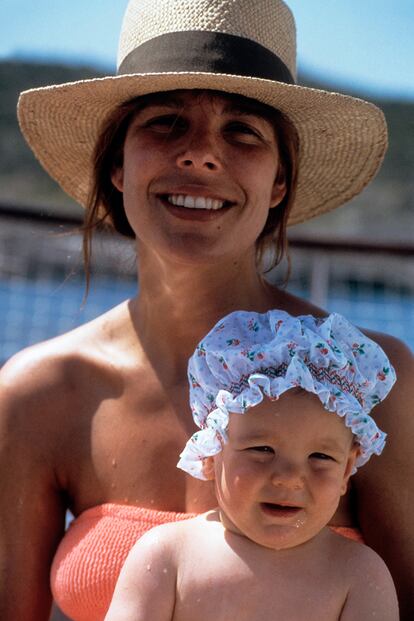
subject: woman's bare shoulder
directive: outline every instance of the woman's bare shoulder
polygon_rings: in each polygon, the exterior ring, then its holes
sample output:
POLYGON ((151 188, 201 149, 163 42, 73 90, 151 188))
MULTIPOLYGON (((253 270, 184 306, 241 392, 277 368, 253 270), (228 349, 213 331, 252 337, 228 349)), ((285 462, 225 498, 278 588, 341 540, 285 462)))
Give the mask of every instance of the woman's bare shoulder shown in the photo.
POLYGON ((46 412, 59 402, 59 410, 64 410, 68 399, 72 403, 77 393, 85 391, 93 378, 100 374, 104 374, 110 367, 110 356, 107 349, 116 347, 114 333, 121 331, 122 319, 122 310, 118 307, 96 319, 62 335, 26 348, 9 359, 0 371, 0 400, 2 412, 6 411, 21 412, 30 410, 30 412, 41 410, 46 412))
MULTIPOLYGON (((366 329, 360 326, 359 329, 382 347, 390 359, 391 363, 398 369, 407 371, 407 364, 412 373, 414 360, 413 353, 405 343, 396 337, 385 333, 366 329)), ((328 312, 312 303, 285 290, 273 288, 272 302, 275 308, 279 308, 289 313, 294 316, 305 314, 311 314, 315 316, 327 316, 328 312)))
POLYGON ((414 355, 408 345, 398 338, 391 335, 380 332, 364 329, 366 328, 360 328, 366 335, 377 343, 383 348, 393 365, 397 367, 401 367, 407 364, 412 365, 414 362, 414 355))
POLYGON ((414 403, 414 355, 409 346, 396 337, 383 333, 362 329, 362 331, 379 345, 380 345, 387 355, 396 372, 397 381, 389 396, 375 411, 377 415, 383 410, 393 411, 396 418, 397 406, 400 405, 406 416, 414 403))
MULTIPOLYGON (((401 454, 406 450, 404 458, 407 459, 413 454, 409 447, 414 429, 414 419, 412 415, 412 409, 414 405, 414 354, 407 345, 396 337, 373 331, 363 330, 363 332, 383 348, 396 372, 396 383, 384 401, 376 406, 373 415, 378 425, 389 434, 386 448, 381 458, 381 462, 387 462, 387 457, 395 452, 401 454)), ((363 470, 363 474, 370 471, 369 463, 363 470)), ((413 466, 414 460, 410 457, 413 466)))
POLYGON ((307 300, 292 293, 283 288, 279 288, 271 285, 269 285, 269 290, 270 294, 268 307, 274 309, 272 308, 283 310, 293 316, 304 315, 324 316, 328 314, 326 311, 307 300))

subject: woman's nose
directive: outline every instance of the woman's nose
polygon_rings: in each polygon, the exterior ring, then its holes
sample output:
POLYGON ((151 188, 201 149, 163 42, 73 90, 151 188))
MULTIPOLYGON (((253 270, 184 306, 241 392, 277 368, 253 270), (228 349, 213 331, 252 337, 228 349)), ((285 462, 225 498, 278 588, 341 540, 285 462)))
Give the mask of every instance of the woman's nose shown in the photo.
POLYGON ((208 171, 213 172, 221 171, 222 165, 219 152, 219 146, 217 140, 207 128, 203 128, 198 131, 194 131, 188 136, 188 140, 184 148, 177 157, 177 163, 180 168, 199 170, 204 172, 208 171))

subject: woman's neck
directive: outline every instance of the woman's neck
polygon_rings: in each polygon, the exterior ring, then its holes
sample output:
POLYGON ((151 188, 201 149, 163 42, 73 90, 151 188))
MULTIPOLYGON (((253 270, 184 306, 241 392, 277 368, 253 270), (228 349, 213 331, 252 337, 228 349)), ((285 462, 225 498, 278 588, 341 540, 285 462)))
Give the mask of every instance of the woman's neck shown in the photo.
POLYGON ((239 309, 263 312, 271 306, 275 296, 275 290, 266 283, 256 270, 253 252, 242 257, 214 264, 189 265, 175 264, 154 256, 151 252, 141 250, 139 258, 139 296, 131 305, 132 318, 142 345, 150 358, 154 355, 163 357, 174 375, 181 378, 188 359, 198 342, 223 315, 239 309))

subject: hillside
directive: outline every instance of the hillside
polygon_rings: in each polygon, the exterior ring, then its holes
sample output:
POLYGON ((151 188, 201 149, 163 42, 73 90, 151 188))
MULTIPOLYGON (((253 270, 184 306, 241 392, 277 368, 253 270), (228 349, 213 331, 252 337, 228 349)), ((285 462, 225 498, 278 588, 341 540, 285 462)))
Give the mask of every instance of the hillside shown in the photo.
POLYGON ((99 75, 95 69, 87 67, 72 67, 60 65, 9 61, 0 63, 0 203, 14 204, 29 207, 45 207, 58 212, 72 211, 79 208, 74 203, 43 170, 24 141, 19 129, 16 116, 16 106, 19 93, 23 90, 42 86, 54 83, 60 83, 79 80, 99 75))
MULTIPOLYGON (((312 232, 333 233, 339 230, 345 235, 377 237, 412 240, 414 216, 414 104, 386 100, 375 102, 383 109, 389 126, 390 146, 383 167, 375 180, 364 193, 355 199, 346 207, 296 228, 302 232, 312 232)), ((14 61, 0 62, 0 203, 37 208, 41 207, 52 212, 64 213, 75 209, 81 211, 44 172, 31 153, 20 134, 17 123, 15 109, 19 92, 28 88, 77 80, 102 75, 92 67, 72 67, 54 64, 45 64, 14 61)), ((300 81, 310 86, 325 87, 306 78, 300 81)), ((364 98, 364 93, 351 93, 364 98)))

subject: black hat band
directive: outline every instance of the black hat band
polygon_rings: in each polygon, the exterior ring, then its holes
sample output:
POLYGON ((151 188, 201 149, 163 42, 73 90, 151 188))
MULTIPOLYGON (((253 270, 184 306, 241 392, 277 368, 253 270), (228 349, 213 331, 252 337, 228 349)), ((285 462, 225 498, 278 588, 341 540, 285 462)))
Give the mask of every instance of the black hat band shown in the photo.
POLYGON ((164 34, 147 41, 133 50, 124 58, 118 70, 118 74, 178 72, 200 72, 226 74, 267 79, 292 84, 296 83, 293 76, 283 61, 275 54, 255 41, 241 37, 217 32, 203 31, 183 31, 164 34))

